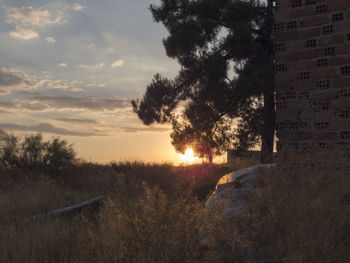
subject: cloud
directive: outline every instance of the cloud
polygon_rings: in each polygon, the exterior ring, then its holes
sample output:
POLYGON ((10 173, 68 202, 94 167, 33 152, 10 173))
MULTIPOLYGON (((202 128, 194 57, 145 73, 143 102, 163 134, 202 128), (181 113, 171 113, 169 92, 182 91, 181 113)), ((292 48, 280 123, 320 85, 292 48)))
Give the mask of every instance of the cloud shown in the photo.
POLYGON ((31 111, 42 111, 47 110, 47 106, 43 104, 35 102, 35 103, 28 102, 25 102, 21 103, 17 103, 15 104, 15 108, 20 109, 25 109, 31 111))
POLYGON ((56 110, 60 109, 65 110, 72 110, 74 109, 79 110, 100 111, 98 112, 105 111, 114 112, 118 110, 131 110, 130 102, 128 100, 118 97, 105 98, 101 97, 93 97, 81 98, 65 96, 49 96, 35 95, 31 98, 22 100, 6 101, 0 101, 0 108, 7 109, 25 110, 32 111, 39 111, 56 110))
MULTIPOLYGON (((49 76, 43 77, 28 74, 21 70, 13 68, 7 67, 0 67, 0 87, 6 87, 6 90, 9 91, 15 89, 20 90, 18 89, 26 90, 45 89, 47 90, 52 89, 56 89, 76 91, 81 90, 72 83, 74 82, 70 82, 58 79, 50 79, 49 76)), ((67 65, 63 63, 58 65, 65 68, 67 65)))
POLYGON ((42 111, 47 110, 47 106, 43 104, 36 102, 25 101, 21 102, 21 101, 16 100, 14 101, 0 101, 0 108, 12 109, 18 111, 25 111, 23 110, 32 111, 42 111))
POLYGON ((0 87, 10 87, 19 85, 23 83, 23 80, 19 77, 13 74, 6 72, 1 68, 0 69, 0 87))
POLYGON ((67 64, 65 63, 60 63, 59 66, 62 67, 67 67, 67 64))
POLYGON ((77 124, 98 124, 100 123, 96 120, 90 119, 83 119, 67 118, 55 118, 54 120, 65 122, 77 124))
POLYGON ((4 110, 0 109, 0 114, 13 114, 11 112, 4 110))
POLYGON ((64 23, 65 21, 63 20, 61 15, 59 15, 55 18, 52 18, 52 17, 51 13, 47 10, 42 10, 36 9, 30 6, 22 6, 24 7, 16 8, 10 8, 7 13, 7 18, 6 22, 10 24, 20 24, 24 26, 44 26, 64 23))
POLYGON ((172 129, 169 127, 159 127, 155 126, 141 127, 128 127, 124 126, 126 127, 118 127, 118 130, 122 132, 131 133, 149 132, 167 132, 172 129))
POLYGON ((30 99, 34 102, 45 104, 48 108, 67 109, 65 108, 74 109, 81 109, 97 111, 114 111, 122 109, 130 109, 130 101, 124 98, 118 97, 84 97, 84 98, 64 96, 49 96, 35 95, 30 99))
POLYGON ((111 64, 112 69, 113 68, 118 67, 123 67, 124 63, 124 61, 122 60, 117 60, 111 64))
POLYGON ((46 40, 48 43, 54 43, 57 41, 52 37, 47 37, 46 40))
POLYGON ((27 40, 38 38, 39 38, 39 34, 35 31, 29 29, 25 29, 17 27, 15 31, 13 31, 9 32, 9 36, 16 39, 27 40))
POLYGON ((0 107, 5 108, 16 109, 18 108, 18 104, 15 103, 11 101, 0 101, 0 107))
POLYGON ((96 70, 104 67, 104 63, 100 62, 102 63, 98 63, 93 65, 89 65, 81 64, 77 66, 80 68, 94 70, 96 70))
POLYGON ((2 123, 4 124, 0 124, 0 129, 11 130, 22 131, 26 131, 44 133, 48 133, 60 135, 77 136, 81 137, 100 136, 105 136, 105 135, 93 132, 83 132, 70 130, 62 128, 56 127, 48 123, 41 123, 34 125, 25 125, 9 123, 2 123))
POLYGON ((0 96, 8 94, 10 92, 6 89, 1 89, 0 87, 0 96))
POLYGON ((80 11, 86 7, 84 6, 83 6, 77 3, 76 2, 73 6, 73 10, 78 11, 80 11))

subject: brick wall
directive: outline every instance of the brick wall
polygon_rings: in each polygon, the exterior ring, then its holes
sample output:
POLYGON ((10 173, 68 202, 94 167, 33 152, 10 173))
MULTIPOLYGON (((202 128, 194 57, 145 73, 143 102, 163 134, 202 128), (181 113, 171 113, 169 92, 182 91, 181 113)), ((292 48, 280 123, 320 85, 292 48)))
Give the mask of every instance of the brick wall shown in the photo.
POLYGON ((277 115, 276 126, 278 141, 278 149, 280 162, 289 163, 297 167, 325 165, 328 160, 350 164, 350 0, 279 0, 275 28, 275 45, 276 59, 275 63, 276 79, 276 103, 277 115))

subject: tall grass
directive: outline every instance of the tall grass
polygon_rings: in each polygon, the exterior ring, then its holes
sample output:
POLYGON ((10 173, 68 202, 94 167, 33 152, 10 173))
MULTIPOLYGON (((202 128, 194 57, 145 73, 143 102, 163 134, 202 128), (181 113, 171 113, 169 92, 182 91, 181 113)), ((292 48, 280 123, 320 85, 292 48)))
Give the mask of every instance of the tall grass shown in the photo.
POLYGON ((80 259, 80 248, 78 245, 81 235, 86 231, 86 227, 78 217, 72 218, 56 218, 49 221, 33 222, 22 219, 10 224, 2 224, 0 231, 0 262, 5 263, 25 263, 41 263, 64 262, 82 262, 80 259))
POLYGON ((207 195, 218 178, 231 170, 241 168, 247 164, 212 166, 175 167, 169 164, 148 164, 133 162, 104 165, 82 163, 68 169, 58 177, 28 174, 21 174, 15 170, 0 171, 0 262, 177 262, 262 262, 270 260, 276 262, 350 262, 350 186, 349 173, 345 171, 300 170, 295 172, 281 171, 269 176, 261 174, 257 180, 256 187, 250 194, 252 201, 250 208, 240 215, 227 219, 222 215, 220 206, 211 214, 205 214, 202 198, 207 195), (78 202, 103 193, 107 198, 99 211, 95 210, 68 216, 37 221, 30 220, 32 215, 78 202))
POLYGON ((91 251, 86 258, 90 262, 175 262, 193 262, 200 256, 199 251, 199 230, 202 222, 204 210, 202 204, 188 192, 170 196, 166 194, 158 187, 152 187, 146 184, 142 184, 142 186, 132 189, 133 193, 128 193, 127 199, 122 191, 117 191, 117 194, 111 199, 107 201, 105 206, 99 215, 97 224, 90 227, 90 232, 87 245, 87 251, 91 251))
POLYGON ((256 193, 253 205, 247 215, 252 221, 249 232, 248 243, 255 250, 255 257, 264 257, 281 259, 286 258, 290 262, 350 262, 350 176, 349 171, 301 170, 292 172, 280 171, 274 175, 265 179, 266 190, 261 194, 256 193))
POLYGON ((268 176, 261 173, 258 178, 256 188, 250 194, 252 201, 249 209, 238 216, 227 219, 222 217, 220 213, 221 209, 217 207, 218 212, 209 219, 206 231, 207 237, 205 241, 207 262, 298 262, 302 263, 319 262, 345 263, 350 261, 350 175, 348 171, 300 170, 296 171, 280 171, 268 176))
POLYGON ((192 189, 195 184, 194 178, 199 178, 199 172, 213 186, 212 176, 218 177, 223 171, 228 172, 230 168, 214 167, 175 167, 169 164, 155 164, 135 162, 125 162, 100 165, 89 163, 80 163, 65 170, 56 176, 14 169, 0 171, 0 262, 193 262, 199 255, 199 233, 203 212, 203 204, 192 193, 192 189), (32 216, 91 198, 102 194, 109 198, 96 216, 95 211, 65 217, 36 221, 31 220, 32 216))

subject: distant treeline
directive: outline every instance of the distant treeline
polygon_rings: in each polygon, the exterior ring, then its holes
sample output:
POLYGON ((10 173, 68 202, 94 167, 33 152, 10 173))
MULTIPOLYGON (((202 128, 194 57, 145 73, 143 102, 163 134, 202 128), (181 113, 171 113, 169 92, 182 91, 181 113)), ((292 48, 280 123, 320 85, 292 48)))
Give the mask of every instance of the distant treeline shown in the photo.
POLYGON ((0 169, 22 169, 28 171, 39 171, 44 173, 51 174, 55 172, 71 166, 76 162, 76 155, 71 144, 68 144, 66 141, 59 138, 54 138, 48 141, 44 140, 42 135, 40 134, 31 135, 23 137, 16 136, 0 129, 0 169))

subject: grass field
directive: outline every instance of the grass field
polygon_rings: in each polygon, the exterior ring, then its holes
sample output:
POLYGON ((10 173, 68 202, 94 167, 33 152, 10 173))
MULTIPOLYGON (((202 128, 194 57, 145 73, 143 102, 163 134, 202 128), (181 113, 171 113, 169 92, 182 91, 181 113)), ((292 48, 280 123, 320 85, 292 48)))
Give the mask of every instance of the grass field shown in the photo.
POLYGON ((219 213, 214 217, 206 218, 203 203, 218 179, 226 173, 250 165, 242 162, 228 165, 199 165, 174 167, 170 164, 156 164, 133 162, 104 164, 82 163, 54 176, 48 176, 16 170, 1 170, 0 175, 0 262, 176 262, 260 262, 256 260, 276 259, 272 262, 318 262, 350 262, 350 181, 347 173, 339 171, 331 173, 322 171, 279 172, 269 177, 261 176, 259 182, 264 186, 263 191, 259 190, 252 192, 254 203, 243 216, 243 220, 225 220, 219 213), (85 200, 102 194, 106 197, 101 207, 83 210, 79 213, 66 216, 33 221, 31 216, 85 200), (205 247, 200 241, 204 231, 208 237, 205 247))
POLYGON ((176 167, 169 164, 157 164, 134 162, 125 162, 100 165, 89 163, 82 163, 54 176, 47 176, 33 172, 28 173, 18 170, 1 170, 0 175, 0 224, 0 262, 173 262, 175 256, 179 258, 176 262, 192 262, 194 257, 198 256, 198 231, 203 212, 203 203, 197 199, 198 195, 203 201, 221 175, 246 165, 242 163, 229 165, 200 165, 176 167), (106 200, 101 210, 88 211, 67 217, 52 218, 33 222, 30 218, 34 215, 86 200, 99 195, 104 195, 106 200), (165 250, 158 255, 160 248, 167 242, 165 250), (195 195, 191 190, 198 189, 195 195), (143 258, 146 252, 148 259, 143 258))

